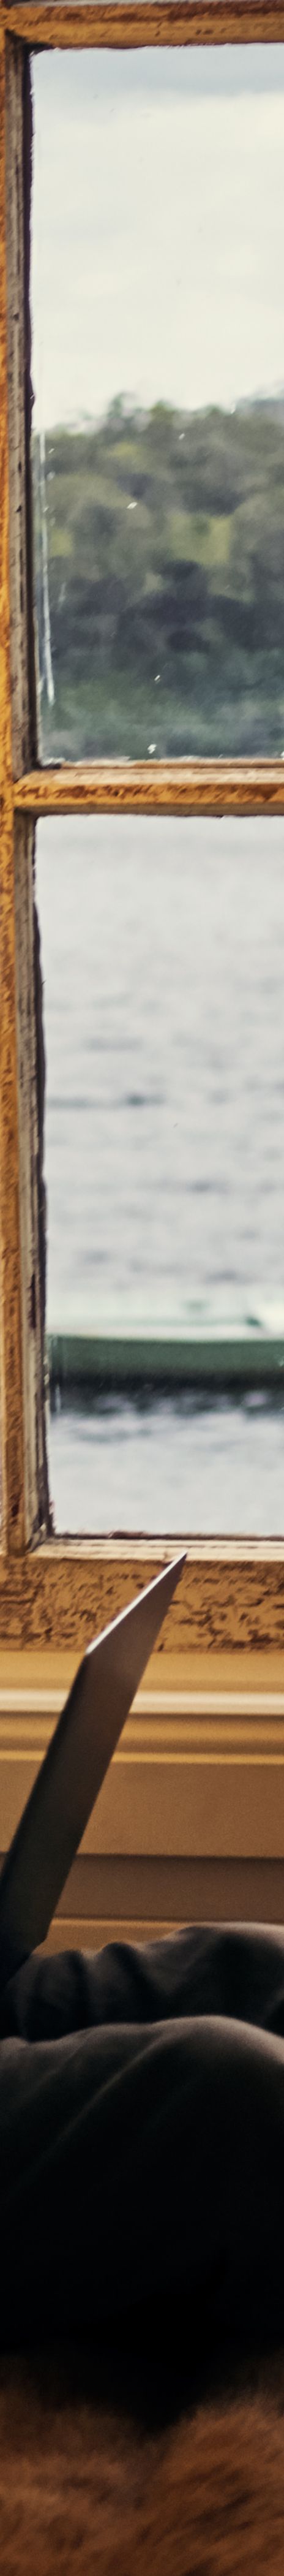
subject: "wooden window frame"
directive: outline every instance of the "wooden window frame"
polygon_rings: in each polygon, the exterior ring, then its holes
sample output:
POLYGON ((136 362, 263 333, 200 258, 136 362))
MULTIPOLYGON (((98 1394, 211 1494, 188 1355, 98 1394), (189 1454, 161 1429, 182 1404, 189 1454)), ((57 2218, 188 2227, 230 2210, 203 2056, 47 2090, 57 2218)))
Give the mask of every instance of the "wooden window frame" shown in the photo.
MULTIPOLYGON (((176 1538, 115 1541, 53 1538, 49 1514, 45 1432, 43 1254, 40 1110, 40 994, 33 889, 34 829, 38 816, 93 812, 202 814, 284 813, 284 769, 281 761, 191 760, 126 764, 107 763, 41 768, 37 758, 31 603, 31 541, 28 460, 29 428, 28 267, 25 216, 26 131, 25 88, 29 51, 34 48, 125 47, 284 42, 284 3, 275 0, 156 0, 92 1, 0 0, 0 602, 1 1032, 1 1441, 3 1486, 0 1564, 0 1631, 2 1651, 35 1649, 74 1658, 90 1637, 178 1547, 176 1538)), ((184 1671, 204 1683, 207 1675, 240 1675, 253 1687, 271 1676, 277 1689, 283 1667, 284 1542, 189 1539, 184 1577, 162 1635, 160 1676, 182 1681, 184 1671)))

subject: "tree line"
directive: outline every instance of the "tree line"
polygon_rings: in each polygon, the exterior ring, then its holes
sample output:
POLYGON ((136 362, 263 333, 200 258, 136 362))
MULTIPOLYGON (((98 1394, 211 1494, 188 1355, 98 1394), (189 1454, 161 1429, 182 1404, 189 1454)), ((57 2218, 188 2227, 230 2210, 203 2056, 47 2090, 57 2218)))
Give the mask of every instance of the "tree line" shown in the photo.
POLYGON ((148 413, 118 397, 101 422, 50 431, 44 444, 33 440, 35 590, 43 752, 68 756, 150 756, 154 745, 158 755, 282 752, 284 740, 284 399, 242 404, 229 413, 217 408, 187 415, 159 401, 148 413), (52 689, 47 678, 47 581, 52 677, 52 689))

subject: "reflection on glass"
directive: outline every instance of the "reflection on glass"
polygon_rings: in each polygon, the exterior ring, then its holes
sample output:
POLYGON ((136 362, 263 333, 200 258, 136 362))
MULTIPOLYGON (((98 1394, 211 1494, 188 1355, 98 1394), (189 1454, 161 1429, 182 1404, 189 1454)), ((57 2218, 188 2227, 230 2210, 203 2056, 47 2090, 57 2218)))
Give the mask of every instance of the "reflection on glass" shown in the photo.
POLYGON ((284 202, 284 74, 281 47, 214 51, 40 57, 34 62, 35 160, 32 275, 34 414, 33 455, 36 592, 42 754, 73 757, 282 752, 284 745, 284 337, 283 304, 284 202))

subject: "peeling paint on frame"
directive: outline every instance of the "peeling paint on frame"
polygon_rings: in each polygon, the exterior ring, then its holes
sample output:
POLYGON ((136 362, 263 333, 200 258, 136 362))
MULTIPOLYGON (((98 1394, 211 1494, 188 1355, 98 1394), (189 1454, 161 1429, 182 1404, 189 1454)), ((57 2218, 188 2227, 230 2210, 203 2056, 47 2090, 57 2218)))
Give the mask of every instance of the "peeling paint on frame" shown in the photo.
MULTIPOLYGON (((15 454, 11 458, 9 559, 9 479, 4 128, 6 64, 6 114, 20 116, 27 46, 105 46, 274 42, 284 41, 284 6, 261 0, 252 8, 247 0, 159 0, 142 5, 60 6, 36 0, 0 0, 0 509, 1 897, 2 1347, 1 1435, 5 1510, 0 1575, 1 1638, 14 1650, 27 1646, 79 1651, 172 1553, 170 1541, 44 1542, 48 1513, 45 1458, 38 1209, 31 1175, 38 1135, 38 1070, 36 1065, 34 967, 31 926, 33 822, 38 814, 106 811, 245 813, 284 812, 284 766, 274 761, 143 764, 44 769, 37 768, 29 626, 30 603, 25 544, 17 613, 21 620, 21 689, 15 637, 15 589, 20 557, 15 558, 15 454), (31 1274, 34 1282, 33 1315, 38 1312, 38 1347, 31 1366, 31 1274), (27 1153, 26 1120, 34 1140, 27 1153), (24 938, 24 976, 20 961, 24 938)), ((190 1542, 181 1586, 164 1628, 158 1650, 163 1674, 163 1656, 174 1655, 176 1666, 191 1654, 207 1658, 244 1654, 246 1681, 250 1656, 259 1667, 271 1651, 283 1656, 284 1544, 190 1542)), ((11 259, 8 254, 8 349, 11 320, 11 259)), ((25 434, 22 407, 22 465, 25 434)))

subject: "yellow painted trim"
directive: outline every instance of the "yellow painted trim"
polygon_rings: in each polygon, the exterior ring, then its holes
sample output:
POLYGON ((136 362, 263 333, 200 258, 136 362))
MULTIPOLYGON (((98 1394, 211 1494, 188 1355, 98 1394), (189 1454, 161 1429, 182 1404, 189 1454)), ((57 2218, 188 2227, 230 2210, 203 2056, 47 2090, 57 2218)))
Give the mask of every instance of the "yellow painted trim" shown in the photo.
POLYGON ((153 0, 135 0, 125 0, 125 5, 103 5, 84 5, 84 0, 77 0, 77 5, 58 5, 58 0, 5 0, 5 28, 31 45, 71 47, 94 46, 120 48, 146 46, 276 42, 283 40, 284 16, 282 0, 247 0, 188 0, 153 0))
MULTIPOLYGON (((58 1648, 74 1654, 74 1660, 85 1647, 177 1551, 177 1538, 172 1541, 50 1541, 14 1560, 0 1554, 0 1646, 58 1648)), ((230 1655, 237 1649, 243 1654, 284 1653, 284 1544, 269 1542, 199 1542, 189 1541, 182 1578, 161 1633, 157 1653, 157 1671, 163 1672, 163 1656, 230 1655)))
POLYGON ((0 807, 1 853, 0 961, 1 1012, 0 1017, 0 1198, 1 1218, 0 1263, 1 1424, 2 1496, 3 1527, 12 1560, 25 1544, 25 1503, 20 1227, 20 1196, 16 1003, 16 953, 15 930, 10 644, 9 474, 7 371, 6 163, 6 99, 4 27, 0 17, 0 807))
MULTIPOLYGON (((203 1695, 179 1693, 160 1694, 157 1708, 153 1692, 139 1692, 80 1846, 84 1855, 189 1858, 250 1858, 284 1860, 284 1693, 247 1695, 240 1710, 239 1695, 206 1694, 206 1710, 203 1695)), ((27 1691, 0 1691, 0 1838, 2 1850, 7 1848, 53 1731, 65 1693, 39 1689, 32 1706, 27 1691)))
POLYGON ((187 816, 204 814, 213 816, 252 814, 284 814, 284 783, 283 762, 275 760, 189 760, 171 761, 109 762, 61 764, 56 768, 36 769, 14 781, 14 813, 28 814, 36 819, 54 815, 99 814, 147 814, 187 816))
MULTIPOLYGON (((0 113, 0 356, 2 371, 2 400, 0 404, 1 540, 0 573, 0 691, 2 730, 1 816, 3 869, 1 1066, 2 1182, 2 1390, 1 1419, 4 1496, 3 1552, 0 1561, 0 1628, 2 1652, 38 1651, 76 1661, 83 1646, 171 1553, 171 1542, 58 1544, 32 1550, 25 1546, 25 1438, 22 1355, 20 1210, 15 974, 15 932, 12 821, 12 801, 16 813, 114 810, 152 811, 275 812, 284 811, 284 766, 278 762, 134 764, 125 774, 121 765, 51 771, 24 770, 12 789, 9 558, 8 532, 7 305, 5 206, 5 58, 11 73, 14 48, 19 66, 25 44, 140 44, 283 41, 284 7, 270 0, 199 0, 168 0, 168 5, 76 7, 37 6, 37 0, 21 0, 21 6, 1 2, 0 113)), ((159 1668, 164 1671, 168 1657, 182 1671, 189 1659, 205 1667, 239 1657, 243 1666, 280 1669, 283 1653, 284 1549, 282 1545, 204 1544, 203 1549, 190 1542, 182 1596, 174 1606, 159 1645, 159 1668)))

